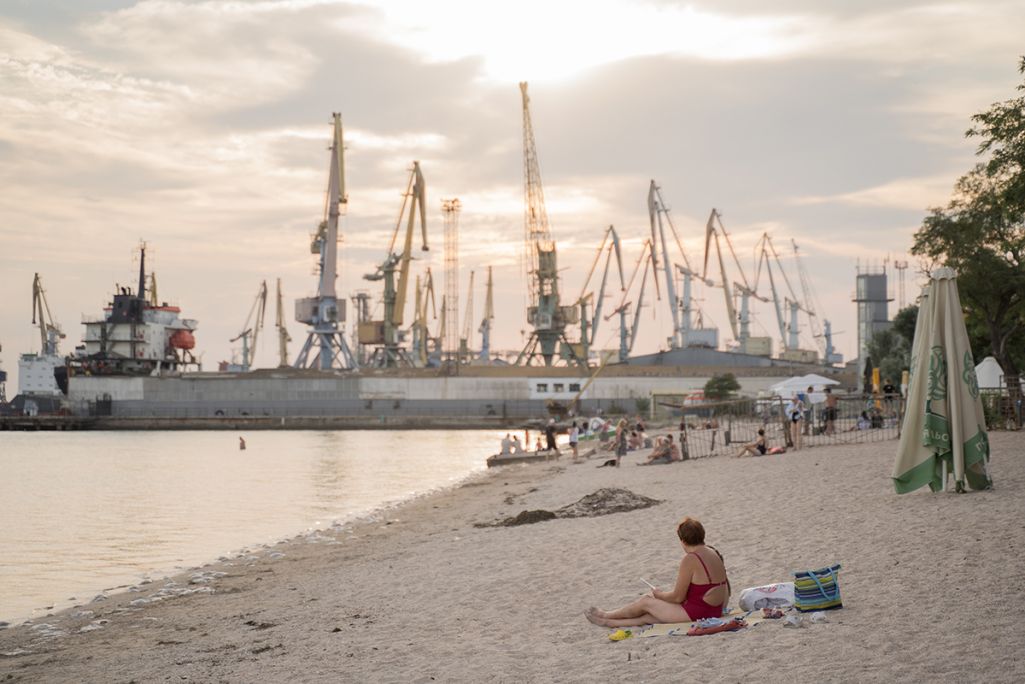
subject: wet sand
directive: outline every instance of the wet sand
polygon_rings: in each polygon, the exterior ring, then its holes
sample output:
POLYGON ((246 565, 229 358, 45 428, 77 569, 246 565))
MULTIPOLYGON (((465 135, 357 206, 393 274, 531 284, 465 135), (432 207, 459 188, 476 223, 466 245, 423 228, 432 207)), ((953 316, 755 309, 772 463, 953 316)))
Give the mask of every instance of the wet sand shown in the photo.
POLYGON ((898 498, 888 480, 897 441, 816 448, 761 458, 710 458, 663 466, 637 467, 632 453, 620 468, 596 468, 598 458, 576 466, 565 457, 555 464, 513 466, 479 476, 458 488, 419 499, 354 524, 305 536, 151 584, 0 632, 0 681, 92 682, 221 681, 540 681, 679 680, 738 681, 749 679, 884 681, 1022 681, 1025 677, 1019 621, 1025 613, 1025 458, 1025 433, 992 432, 994 491, 962 495, 919 492, 898 498), (609 630, 586 623, 582 612, 590 605, 611 609, 646 592, 640 576, 668 589, 681 555, 674 524, 686 514, 703 520, 710 541, 724 554, 734 589, 790 579, 790 572, 840 562, 844 609, 827 613, 829 622, 792 630, 770 621, 737 633, 697 637, 661 637, 609 642, 609 630), (474 527, 526 510, 559 508, 610 485, 664 501, 653 508, 598 517, 553 520, 516 527, 474 527))

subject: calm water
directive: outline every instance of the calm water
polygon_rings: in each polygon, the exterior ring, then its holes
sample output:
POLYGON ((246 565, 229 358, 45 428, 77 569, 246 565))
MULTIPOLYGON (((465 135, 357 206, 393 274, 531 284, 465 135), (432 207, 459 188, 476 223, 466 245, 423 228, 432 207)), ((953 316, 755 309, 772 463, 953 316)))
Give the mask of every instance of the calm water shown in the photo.
POLYGON ((489 431, 270 431, 246 433, 247 450, 239 451, 237 432, 148 432, 0 433, 0 619, 10 621, 89 601, 103 589, 136 583, 145 574, 160 575, 207 562, 227 553, 359 516, 385 505, 452 484, 485 467, 485 457, 495 452, 499 435, 489 431))

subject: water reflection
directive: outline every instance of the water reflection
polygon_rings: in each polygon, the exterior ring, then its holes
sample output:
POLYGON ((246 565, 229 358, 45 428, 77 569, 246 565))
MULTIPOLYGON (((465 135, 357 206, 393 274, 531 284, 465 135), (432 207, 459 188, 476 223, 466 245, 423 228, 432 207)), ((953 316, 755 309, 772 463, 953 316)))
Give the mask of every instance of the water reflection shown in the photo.
POLYGON ((0 620, 28 616, 32 610, 74 596, 90 598, 103 588, 134 583, 141 575, 204 562, 236 549, 289 536, 319 524, 328 525, 409 496, 443 486, 482 468, 499 437, 493 432, 418 431, 274 432, 247 433, 247 451, 237 450, 237 434, 226 432, 6 433, 0 439, 0 501, 4 502, 0 519, 0 620))

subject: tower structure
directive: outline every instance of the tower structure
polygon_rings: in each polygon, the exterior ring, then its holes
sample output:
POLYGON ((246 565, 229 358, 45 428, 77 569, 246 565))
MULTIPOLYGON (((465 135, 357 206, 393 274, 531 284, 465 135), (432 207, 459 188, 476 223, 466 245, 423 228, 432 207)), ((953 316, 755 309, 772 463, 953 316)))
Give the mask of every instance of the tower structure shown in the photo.
POLYGON ((858 346, 858 363, 859 377, 863 376, 865 369, 865 362, 868 355, 868 344, 875 333, 888 329, 891 325, 888 315, 888 303, 893 300, 888 295, 887 275, 885 266, 877 267, 859 264, 857 268, 855 296, 851 300, 857 304, 858 346))
POLYGON ((459 352, 458 302, 459 298, 459 265, 458 226, 461 204, 458 199, 442 200, 442 208, 444 219, 444 260, 445 274, 444 278, 443 323, 442 337, 444 346, 443 351, 446 358, 452 358, 459 352))
POLYGON ((525 346, 517 358, 517 364, 531 365, 539 360, 549 367, 557 360, 557 353, 567 360, 585 366, 587 360, 578 358, 565 336, 566 325, 578 323, 578 307, 560 305, 556 246, 551 234, 545 203, 541 175, 532 126, 526 82, 520 82, 520 88, 522 97, 525 211, 524 230, 531 301, 527 313, 528 322, 533 328, 525 346))
POLYGON ((338 221, 348 203, 345 188, 343 131, 340 113, 333 113, 333 139, 325 215, 311 241, 311 253, 319 255, 319 279, 317 296, 298 299, 295 304, 296 320, 309 326, 308 336, 294 363, 294 367, 330 370, 334 368, 355 369, 358 365, 343 335, 345 319, 345 299, 338 299, 336 291, 337 270, 338 221))

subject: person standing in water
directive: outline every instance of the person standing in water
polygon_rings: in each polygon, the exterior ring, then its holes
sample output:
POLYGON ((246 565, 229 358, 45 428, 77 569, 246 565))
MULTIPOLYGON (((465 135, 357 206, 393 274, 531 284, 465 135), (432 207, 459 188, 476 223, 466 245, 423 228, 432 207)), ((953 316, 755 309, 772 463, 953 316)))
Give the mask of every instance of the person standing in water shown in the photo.
POLYGON ((239 435, 239 450, 245 450, 246 448, 246 443, 243 437, 239 435))

